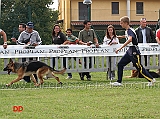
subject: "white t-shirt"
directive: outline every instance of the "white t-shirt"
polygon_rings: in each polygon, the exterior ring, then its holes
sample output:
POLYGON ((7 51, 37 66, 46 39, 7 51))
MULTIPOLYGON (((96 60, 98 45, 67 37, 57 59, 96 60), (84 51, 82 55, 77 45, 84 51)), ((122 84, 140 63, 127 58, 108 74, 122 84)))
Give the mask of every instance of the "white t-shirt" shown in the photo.
MULTIPOLYGON (((108 36, 105 36, 103 41, 103 45, 108 45, 108 43, 112 40, 106 37, 108 36)), ((117 42, 119 45, 119 40, 116 36, 115 38, 113 38, 112 42, 117 42)))

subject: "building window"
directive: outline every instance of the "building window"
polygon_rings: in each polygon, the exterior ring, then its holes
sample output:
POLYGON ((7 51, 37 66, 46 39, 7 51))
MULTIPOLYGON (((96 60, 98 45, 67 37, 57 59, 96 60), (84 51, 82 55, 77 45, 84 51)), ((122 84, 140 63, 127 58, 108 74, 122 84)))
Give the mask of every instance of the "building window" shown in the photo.
MULTIPOLYGON (((89 8, 90 9, 91 8, 91 7, 90 3, 89 5, 83 4, 83 2, 79 2, 78 5, 79 3, 79 20, 87 20, 88 18, 88 13, 89 15, 88 11, 88 6, 89 8)), ((89 11, 90 13, 90 10, 89 9, 89 11)))
POLYGON ((119 2, 112 2, 112 14, 119 14, 119 2))
POLYGON ((143 2, 136 2, 136 14, 143 14, 143 2))

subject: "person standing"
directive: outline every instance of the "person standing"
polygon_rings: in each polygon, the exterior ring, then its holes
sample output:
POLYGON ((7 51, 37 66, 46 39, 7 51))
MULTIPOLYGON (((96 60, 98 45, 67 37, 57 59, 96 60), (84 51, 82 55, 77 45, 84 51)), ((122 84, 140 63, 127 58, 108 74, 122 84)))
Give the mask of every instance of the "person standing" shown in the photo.
MULTIPOLYGON (((156 42, 155 37, 151 28, 147 26, 147 23, 146 18, 141 18, 140 21, 140 26, 139 27, 135 29, 136 35, 137 35, 138 43, 155 43, 156 42)), ((132 70, 130 78, 135 77, 138 75, 140 75, 137 77, 142 78, 143 78, 143 77, 140 73, 139 74, 137 70, 132 70)), ((147 55, 144 55, 145 62, 145 66, 147 66, 147 55)), ((149 69, 146 70, 149 71, 149 69)))
POLYGON ((22 45, 26 45, 37 46, 42 44, 42 42, 38 32, 32 28, 34 28, 34 26, 33 22, 28 22, 26 26, 26 30, 22 32, 21 32, 20 36, 19 36, 17 41, 18 43, 18 44, 22 45))
POLYGON ((138 40, 138 43, 155 43, 156 41, 155 42, 155 37, 151 28, 147 26, 147 23, 146 18, 141 18, 140 21, 140 26, 137 28, 135 30, 138 40))
MULTIPOLYGON (((159 45, 160 45, 160 28, 156 31, 156 40, 159 45)), ((160 76, 160 70, 159 68, 157 74, 159 74, 160 76)), ((160 26, 160 22, 159 25, 160 26)))
MULTIPOLYGON (((60 45, 64 43, 67 39, 65 35, 65 34, 62 33, 59 25, 57 24, 55 24, 53 28, 52 35, 52 44, 55 45, 60 45)), ((66 68, 66 59, 64 56, 63 61, 63 67, 66 68)), ((52 60, 53 64, 53 68, 55 68, 55 57, 53 57, 52 60)))
POLYGON ((134 64, 132 65, 136 67, 136 68, 148 81, 149 82, 147 86, 153 86, 153 85, 156 81, 148 72, 143 66, 140 62, 140 51, 139 51, 137 39, 135 31, 129 26, 129 21, 130 23, 129 17, 125 16, 121 18, 120 19, 120 25, 123 26, 121 27, 126 29, 125 33, 126 35, 126 39, 127 39, 125 43, 119 48, 115 51, 115 53, 119 53, 117 52, 119 51, 126 46, 129 45, 129 48, 124 55, 120 60, 118 63, 118 78, 117 82, 110 83, 112 84, 110 85, 117 86, 121 86, 122 81, 123 71, 124 65, 125 67, 128 63, 132 62, 134 64))
MULTIPOLYGON (((79 37, 78 35, 79 43, 80 43, 84 45, 90 46, 92 42, 93 43, 94 43, 96 47, 99 47, 98 40, 94 30, 92 29, 91 28, 91 22, 87 20, 86 19, 83 23, 84 25, 84 29, 79 32, 79 37)), ((83 79, 84 81, 84 76, 86 75, 87 80, 91 80, 91 76, 89 72, 83 72, 79 74, 82 81, 83 79)), ((91 64, 93 64, 90 62, 92 61, 90 56, 89 58, 89 62, 87 62, 87 58, 85 56, 84 59, 84 65, 85 69, 87 67, 87 63, 89 63, 89 68, 91 68, 91 64)))
MULTIPOLYGON (((66 31, 66 33, 67 37, 66 35, 67 40, 62 44, 64 45, 68 45, 66 44, 71 45, 85 44, 82 42, 79 43, 79 39, 75 36, 72 34, 72 29, 68 28, 66 31)), ((68 77, 65 79, 72 79, 72 74, 70 73, 68 73, 68 77)), ((80 58, 79 60, 80 65, 81 63, 80 58)), ((76 61, 76 58, 73 59, 76 61)))
MULTIPOLYGON (((103 41, 103 45, 110 45, 111 46, 112 45, 119 44, 119 40, 116 35, 115 28, 111 25, 110 25, 107 27, 106 34, 103 41)), ((114 70, 110 72, 112 73, 109 75, 109 79, 113 80, 115 77, 115 71, 114 70)), ((114 67, 116 67, 116 59, 118 58, 114 58, 114 67)))
POLYGON ((156 32, 156 40, 159 45, 160 45, 160 30, 159 28, 156 32))
MULTIPOLYGON (((68 44, 71 45, 75 45, 79 43, 79 40, 76 36, 72 35, 72 29, 67 29, 66 32, 67 37, 66 35, 67 40, 62 44, 64 45, 68 44)), ((65 79, 72 79, 72 73, 68 73, 68 77, 65 79)))
MULTIPOLYGON (((26 25, 26 30, 22 31, 19 37, 18 36, 17 44, 31 46, 35 47, 39 45, 41 45, 42 42, 38 32, 32 28, 34 28, 34 26, 33 22, 28 22, 26 25)), ((27 76, 23 78, 26 82, 30 82, 30 78, 31 77, 27 76)), ((38 80, 37 76, 35 73, 34 76, 36 80, 37 82, 38 80)), ((25 62, 26 60, 26 58, 22 58, 22 62, 25 62)), ((33 60, 33 58, 29 58, 29 60, 33 60)))
POLYGON ((79 39, 75 36, 72 34, 72 29, 68 28, 66 31, 66 33, 67 37, 66 35, 67 40, 63 43, 64 45, 69 44, 69 45, 73 44, 74 45, 79 44, 79 39))
MULTIPOLYGON (((20 33, 21 33, 26 30, 26 24, 24 23, 20 23, 18 28, 19 32, 20 33)), ((14 43, 18 44, 17 41, 18 40, 14 37, 11 38, 12 42, 16 42, 14 43)))
POLYGON ((160 45, 160 29, 158 29, 156 33, 156 40, 159 45, 160 45))
MULTIPOLYGON (((26 24, 24 23, 20 23, 18 27, 19 33, 21 33, 26 30, 26 24)), ((24 81, 25 81, 29 83, 30 81, 30 77, 29 76, 25 76, 24 78, 23 76, 24 81)), ((12 42, 16 43, 18 45, 17 39, 14 37, 11 38, 12 42)), ((26 58, 22 58, 22 62, 25 62, 26 60, 26 58)))
POLYGON ((3 44, 3 48, 6 49, 7 47, 7 36, 5 32, 1 29, 0 30, 0 35, 2 35, 4 43, 3 44))

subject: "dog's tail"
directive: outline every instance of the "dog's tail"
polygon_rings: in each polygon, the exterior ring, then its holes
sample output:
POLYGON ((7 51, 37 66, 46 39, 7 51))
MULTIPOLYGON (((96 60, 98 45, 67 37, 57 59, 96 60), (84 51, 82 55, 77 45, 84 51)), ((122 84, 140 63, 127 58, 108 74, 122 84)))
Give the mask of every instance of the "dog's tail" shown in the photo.
POLYGON ((66 70, 66 68, 65 68, 61 70, 57 70, 53 69, 53 73, 56 74, 63 74, 66 70))

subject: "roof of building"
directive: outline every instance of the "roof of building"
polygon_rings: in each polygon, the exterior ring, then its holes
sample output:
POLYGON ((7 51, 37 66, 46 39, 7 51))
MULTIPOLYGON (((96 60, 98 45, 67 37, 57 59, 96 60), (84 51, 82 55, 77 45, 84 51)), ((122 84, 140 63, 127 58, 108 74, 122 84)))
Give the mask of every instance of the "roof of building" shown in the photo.
MULTIPOLYGON (((116 25, 120 25, 120 22, 118 21, 91 21, 92 25, 111 25, 109 24, 116 25)), ((75 26, 82 25, 83 25, 83 21, 71 21, 71 25, 75 26)), ((157 25, 157 21, 147 21, 147 25, 157 25)), ((140 25, 140 22, 138 21, 132 21, 131 20, 130 25, 140 25)))

